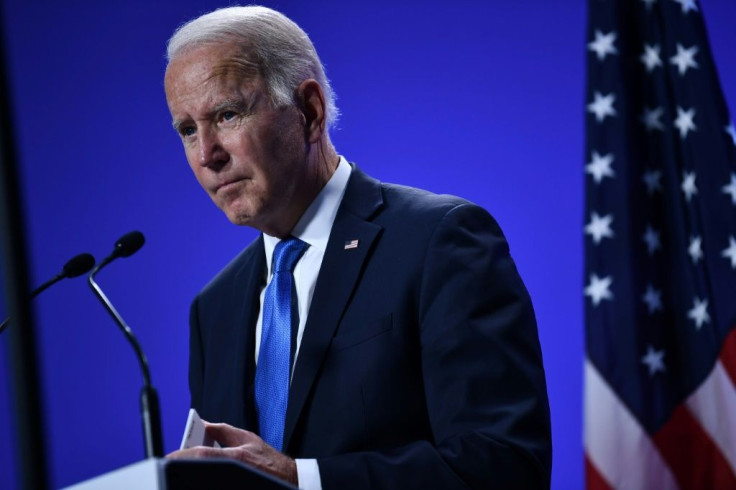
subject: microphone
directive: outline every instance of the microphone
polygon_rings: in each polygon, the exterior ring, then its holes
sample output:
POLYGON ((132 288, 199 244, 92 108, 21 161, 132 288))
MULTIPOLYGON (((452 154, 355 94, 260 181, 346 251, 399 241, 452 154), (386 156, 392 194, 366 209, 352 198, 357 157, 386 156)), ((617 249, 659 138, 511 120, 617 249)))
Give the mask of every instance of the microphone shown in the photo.
POLYGON ((133 348, 141 368, 143 376, 144 385, 141 391, 140 401, 144 435, 145 453, 147 458, 163 457, 163 447, 158 396, 151 382, 150 372, 147 359, 135 335, 114 307, 95 280, 96 274, 103 268, 115 259, 122 257, 129 257, 139 250, 145 243, 145 239, 142 233, 138 231, 133 231, 123 236, 115 243, 112 253, 96 266, 92 270, 88 277, 88 282, 94 293, 111 316, 133 348))
MULTIPOLYGON (((30 299, 34 298, 42 292, 54 284, 65 278, 73 278, 81 275, 92 269, 95 263, 94 257, 90 254, 86 253, 82 253, 72 258, 64 264, 61 272, 54 277, 37 288, 30 293, 30 299)), ((9 323, 10 318, 8 316, 0 325, 0 334, 6 328, 9 323)))

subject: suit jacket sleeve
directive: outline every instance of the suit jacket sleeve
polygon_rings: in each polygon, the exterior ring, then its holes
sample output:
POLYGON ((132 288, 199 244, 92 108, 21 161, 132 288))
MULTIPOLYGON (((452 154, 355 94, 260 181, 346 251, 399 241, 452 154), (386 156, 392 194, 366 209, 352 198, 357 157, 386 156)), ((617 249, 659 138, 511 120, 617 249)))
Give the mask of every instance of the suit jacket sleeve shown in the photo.
POLYGON ((202 344, 200 336, 200 326, 198 316, 198 299, 195 298, 190 308, 189 353, 189 386, 191 398, 190 406, 198 411, 199 414, 203 413, 202 399, 203 383, 204 362, 202 350, 202 344))
POLYGON ((437 224, 426 252, 418 304, 419 341, 425 398, 433 439, 417 441, 394 449, 349 453, 318 459, 323 489, 490 488, 541 488, 549 486, 551 459, 549 412, 544 375, 535 319, 530 299, 510 256, 507 243, 498 225, 485 210, 469 203, 452 206, 437 224))

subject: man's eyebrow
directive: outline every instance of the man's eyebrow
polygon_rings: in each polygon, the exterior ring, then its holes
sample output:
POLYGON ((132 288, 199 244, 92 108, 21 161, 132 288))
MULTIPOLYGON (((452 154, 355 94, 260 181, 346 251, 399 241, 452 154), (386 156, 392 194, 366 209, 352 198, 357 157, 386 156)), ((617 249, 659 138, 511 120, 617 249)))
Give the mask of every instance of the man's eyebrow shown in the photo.
POLYGON ((230 99, 227 99, 215 105, 210 112, 212 114, 216 114, 224 110, 229 109, 233 109, 241 112, 245 110, 247 105, 242 99, 238 98, 234 98, 230 99))
POLYGON ((183 120, 173 120, 172 123, 172 125, 175 131, 180 132, 182 126, 184 125, 185 121, 183 120))

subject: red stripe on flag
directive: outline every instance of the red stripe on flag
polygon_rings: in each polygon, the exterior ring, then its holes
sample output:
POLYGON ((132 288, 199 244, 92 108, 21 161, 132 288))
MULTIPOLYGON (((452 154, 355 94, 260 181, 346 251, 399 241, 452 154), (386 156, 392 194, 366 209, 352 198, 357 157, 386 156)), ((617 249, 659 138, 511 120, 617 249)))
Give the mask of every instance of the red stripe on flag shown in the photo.
POLYGON ((736 327, 734 327, 724 341, 720 355, 720 360, 730 378, 732 383, 736 386, 736 327))
POLYGON ((586 455, 585 456, 585 486, 587 490, 614 490, 603 477, 598 470, 586 455))
POLYGON ((680 405, 674 412, 672 418, 654 435, 653 441, 668 464, 678 483, 683 490, 692 489, 717 489, 736 488, 736 477, 723 455, 684 405, 680 405))

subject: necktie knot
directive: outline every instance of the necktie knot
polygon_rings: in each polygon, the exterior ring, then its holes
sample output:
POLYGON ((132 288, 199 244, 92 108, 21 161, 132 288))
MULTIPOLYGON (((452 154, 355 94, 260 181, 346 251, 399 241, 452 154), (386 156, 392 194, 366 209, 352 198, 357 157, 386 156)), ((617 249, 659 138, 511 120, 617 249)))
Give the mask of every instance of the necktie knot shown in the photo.
POLYGON ((308 245, 308 244, 292 236, 280 241, 275 247, 273 255, 273 269, 274 273, 279 272, 292 272, 296 264, 308 245))

